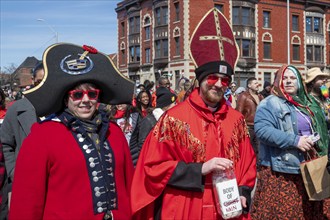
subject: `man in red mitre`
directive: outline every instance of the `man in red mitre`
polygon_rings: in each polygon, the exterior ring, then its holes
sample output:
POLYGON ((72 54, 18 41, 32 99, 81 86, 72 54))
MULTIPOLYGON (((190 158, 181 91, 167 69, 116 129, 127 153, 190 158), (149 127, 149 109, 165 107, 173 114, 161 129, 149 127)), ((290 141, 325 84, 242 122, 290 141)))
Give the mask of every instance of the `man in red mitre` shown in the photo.
POLYGON ((216 196, 212 188, 212 174, 219 171, 234 170, 239 191, 239 196, 243 209, 243 213, 238 219, 250 219, 249 208, 251 200, 251 192, 255 184, 256 174, 256 158, 249 137, 243 115, 227 105, 223 96, 231 80, 238 55, 238 49, 231 29, 225 17, 216 9, 212 9, 204 17, 197 27, 191 39, 190 46, 190 54, 196 66, 195 74, 199 84, 185 101, 165 112, 147 138, 143 146, 133 179, 131 194, 131 205, 134 219, 222 219, 216 207, 216 196))

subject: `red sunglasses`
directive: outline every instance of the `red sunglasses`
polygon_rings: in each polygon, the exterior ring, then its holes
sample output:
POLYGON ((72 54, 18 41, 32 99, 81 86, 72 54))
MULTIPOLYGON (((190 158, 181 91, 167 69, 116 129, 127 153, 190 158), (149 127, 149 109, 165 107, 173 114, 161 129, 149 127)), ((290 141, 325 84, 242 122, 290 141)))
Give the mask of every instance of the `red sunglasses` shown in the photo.
POLYGON ((69 91, 69 94, 73 101, 79 100, 83 100, 82 99, 86 93, 87 95, 88 96, 90 100, 97 100, 99 95, 100 90, 96 89, 92 89, 94 90, 73 90, 69 91))
POLYGON ((219 76, 215 75, 210 75, 206 77, 207 81, 207 84, 211 86, 215 85, 218 81, 220 78, 221 82, 221 85, 224 86, 229 86, 230 80, 228 77, 219 76))

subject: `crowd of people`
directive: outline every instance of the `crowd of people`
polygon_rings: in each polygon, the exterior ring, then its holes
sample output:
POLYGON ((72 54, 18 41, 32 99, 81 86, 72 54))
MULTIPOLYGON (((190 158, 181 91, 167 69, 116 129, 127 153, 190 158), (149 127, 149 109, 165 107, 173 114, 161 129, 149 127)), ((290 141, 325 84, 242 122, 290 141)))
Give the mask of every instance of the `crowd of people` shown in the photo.
MULTIPOLYGON (((190 55, 195 65, 195 79, 181 78, 177 90, 173 90, 169 78, 163 75, 155 83, 148 80, 138 85, 121 74, 105 54, 92 47, 63 43, 52 45, 45 51, 42 62, 33 69, 33 86, 24 92, 22 97, 6 107, 5 101, 8 96, 0 89, 0 115, 1 121, 0 140, 0 169, 1 207, 0 220, 79 219, 222 219, 223 213, 219 212, 219 201, 212 182, 213 175, 233 170, 239 195, 226 204, 241 203, 243 213, 236 219, 330 219, 330 198, 318 201, 310 201, 302 179, 300 164, 307 160, 307 153, 316 151, 319 156, 329 155, 330 101, 324 90, 329 94, 329 74, 316 67, 309 69, 304 80, 299 69, 292 65, 284 65, 277 71, 273 82, 264 81, 263 89, 259 88, 259 82, 255 77, 248 78, 245 86, 233 81, 236 62, 239 54, 231 28, 221 13, 216 9, 211 9, 200 22, 190 40, 190 55), (206 36, 218 36, 217 40, 200 40, 206 36), (320 138, 314 141, 309 137, 316 135, 320 138)), ((330 174, 330 161, 326 167, 330 174)))

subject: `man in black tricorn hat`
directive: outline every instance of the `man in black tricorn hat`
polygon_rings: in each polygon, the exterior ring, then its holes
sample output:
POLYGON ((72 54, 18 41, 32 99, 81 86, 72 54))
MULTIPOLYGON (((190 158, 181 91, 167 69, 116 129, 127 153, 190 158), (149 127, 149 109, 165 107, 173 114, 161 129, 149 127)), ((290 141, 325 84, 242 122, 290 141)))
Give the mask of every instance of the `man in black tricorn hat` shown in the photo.
POLYGON ((241 201, 244 209, 244 213, 241 219, 249 219, 248 209, 250 202, 250 193, 254 186, 256 175, 256 159, 251 146, 243 115, 227 105, 223 95, 231 80, 238 53, 235 39, 228 23, 224 16, 216 9, 212 9, 204 17, 197 27, 192 37, 190 46, 192 59, 198 68, 195 71, 200 86, 195 88, 186 100, 165 112, 159 120, 145 141, 137 164, 133 180, 131 194, 132 215, 138 219, 216 219, 222 219, 216 207, 218 205, 212 190, 212 173, 225 171, 229 169, 234 169, 239 189, 228 204, 237 208, 241 201))
POLYGON ((71 44, 61 43, 50 46, 44 53, 43 60, 45 71, 45 76, 40 84, 25 93, 26 98, 34 105, 37 115, 53 115, 41 123, 36 123, 32 126, 30 135, 24 141, 16 164, 10 211, 9 215, 10 219, 87 219, 91 220, 108 219, 129 219, 131 214, 128 197, 134 168, 126 140, 120 128, 114 123, 109 121, 105 113, 98 111, 97 106, 99 102, 111 104, 130 103, 133 93, 134 83, 119 73, 108 56, 89 46, 79 46, 71 44))

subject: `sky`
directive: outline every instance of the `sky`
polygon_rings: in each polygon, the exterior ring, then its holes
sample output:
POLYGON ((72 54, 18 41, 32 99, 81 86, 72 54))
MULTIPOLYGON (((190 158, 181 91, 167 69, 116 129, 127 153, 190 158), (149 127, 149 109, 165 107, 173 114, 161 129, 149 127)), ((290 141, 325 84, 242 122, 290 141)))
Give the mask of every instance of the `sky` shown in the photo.
POLYGON ((17 67, 28 57, 34 56, 41 61, 42 55, 46 48, 56 42, 56 34, 57 32, 59 42, 65 42, 80 45, 89 45, 106 54, 117 53, 117 15, 115 9, 120 0, 105 0, 101 1, 95 0, 88 1, 72 0, 33 0, 35 1, 23 0, 19 1, 13 0, 0 0, 0 66, 2 71, 5 67, 9 67, 13 64, 17 67), (42 22, 37 20, 42 18, 42 22))

